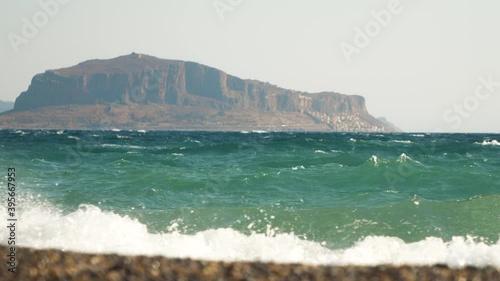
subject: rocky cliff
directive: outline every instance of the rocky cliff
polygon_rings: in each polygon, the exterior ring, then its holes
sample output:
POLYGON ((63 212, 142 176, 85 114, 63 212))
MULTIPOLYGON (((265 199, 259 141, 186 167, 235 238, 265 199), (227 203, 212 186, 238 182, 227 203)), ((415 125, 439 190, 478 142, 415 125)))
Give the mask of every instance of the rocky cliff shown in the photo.
MULTIPOLYGON (((201 112, 205 111, 216 112, 219 117, 231 112, 249 112, 249 115, 262 113, 268 117, 277 113, 286 115, 303 116, 313 123, 325 125, 323 129, 341 131, 392 131, 389 127, 372 116, 367 112, 364 98, 360 96, 350 96, 332 92, 325 92, 313 94, 288 90, 266 83, 254 80, 246 80, 225 73, 217 69, 196 63, 173 60, 167 60, 145 55, 132 53, 128 55, 106 60, 90 60, 69 68, 47 71, 34 77, 29 88, 16 99, 14 113, 38 110, 46 107, 73 105, 86 106, 95 105, 138 106, 161 106, 183 108, 201 112)), ((200 119, 205 120, 211 116, 204 116, 200 119)), ((280 124, 286 128, 288 124, 280 124)))

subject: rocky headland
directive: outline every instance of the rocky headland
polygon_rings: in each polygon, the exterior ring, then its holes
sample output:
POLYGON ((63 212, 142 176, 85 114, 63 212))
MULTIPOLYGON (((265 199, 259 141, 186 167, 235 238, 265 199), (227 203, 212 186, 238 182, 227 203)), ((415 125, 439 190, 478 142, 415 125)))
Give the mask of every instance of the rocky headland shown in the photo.
POLYGON ((109 128, 140 129, 219 130, 277 130, 390 132, 398 129, 375 118, 367 112, 364 97, 356 95, 348 95, 332 92, 311 93, 288 90, 265 82, 238 78, 217 69, 193 62, 161 59, 146 55, 132 53, 128 55, 106 60, 89 60, 72 67, 48 71, 34 76, 28 89, 17 98, 13 110, 0 116, 0 128, 104 129, 109 128))

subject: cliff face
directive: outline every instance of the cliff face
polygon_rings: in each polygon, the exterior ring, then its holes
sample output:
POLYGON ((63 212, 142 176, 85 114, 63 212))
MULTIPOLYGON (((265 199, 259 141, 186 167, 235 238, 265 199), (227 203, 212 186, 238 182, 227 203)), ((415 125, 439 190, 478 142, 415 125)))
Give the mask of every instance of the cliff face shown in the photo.
POLYGON ((107 60, 90 60, 69 68, 47 71, 34 77, 29 88, 16 99, 14 111, 21 112, 50 106, 112 104, 125 105, 149 105, 153 104, 186 107, 208 108, 222 112, 231 111, 258 110, 269 112, 289 112, 305 114, 317 122, 323 122, 331 128, 335 127, 334 117, 345 118, 352 116, 359 116, 363 126, 377 128, 383 131, 387 129, 384 124, 369 115, 366 109, 364 97, 358 96, 349 96, 331 92, 326 92, 313 94, 288 90, 263 82, 252 80, 245 80, 225 73, 217 69, 192 62, 159 59, 150 56, 133 53, 129 55, 107 60))
POLYGON ((17 98, 14 110, 21 111, 47 106, 73 104, 89 104, 115 102, 124 104, 131 103, 148 103, 195 106, 206 105, 217 109, 234 110, 257 108, 273 111, 315 111, 328 114, 337 113, 366 113, 364 97, 356 96, 348 96, 335 93, 310 94, 301 92, 294 92, 258 81, 240 79, 213 68, 196 63, 159 59, 144 55, 132 54, 109 60, 98 60, 88 61, 71 68, 47 71, 34 77, 28 90, 17 98))

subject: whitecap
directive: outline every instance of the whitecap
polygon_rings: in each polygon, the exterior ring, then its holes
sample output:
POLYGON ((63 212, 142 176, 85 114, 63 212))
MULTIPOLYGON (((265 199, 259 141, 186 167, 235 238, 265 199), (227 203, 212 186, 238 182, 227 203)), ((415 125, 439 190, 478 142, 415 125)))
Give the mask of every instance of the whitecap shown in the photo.
POLYGON ((390 142, 396 143, 400 143, 409 144, 413 143, 412 141, 408 140, 391 140, 390 142))
POLYGON ((21 130, 17 130, 13 132, 16 134, 20 134, 22 136, 31 134, 29 132, 25 132, 21 130))
POLYGON ((116 148, 133 149, 147 149, 146 147, 130 145, 126 145, 110 144, 100 144, 99 147, 107 147, 116 148))
POLYGON ((485 140, 481 143, 477 142, 474 144, 478 144, 484 146, 500 146, 500 142, 496 141, 498 140, 493 140, 489 141, 485 140))
POLYGON ((408 160, 412 160, 411 158, 404 153, 402 153, 398 158, 397 162, 406 162, 408 160))

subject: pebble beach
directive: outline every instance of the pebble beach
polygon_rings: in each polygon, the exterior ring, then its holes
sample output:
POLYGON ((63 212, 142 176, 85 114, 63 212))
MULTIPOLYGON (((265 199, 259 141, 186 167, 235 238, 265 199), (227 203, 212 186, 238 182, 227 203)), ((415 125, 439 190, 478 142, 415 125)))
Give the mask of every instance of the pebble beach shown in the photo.
MULTIPOLYGON (((8 281, 13 280, 27 281, 44 280, 48 281, 99 280, 119 281, 126 280, 130 281, 149 280, 295 280, 340 280, 344 281, 363 280, 381 280, 385 281, 396 280, 412 281, 429 280, 455 280, 460 281, 471 280, 475 281, 486 280, 491 281, 500 280, 500 268, 491 267, 479 268, 474 267, 458 268, 450 268, 444 265, 426 266, 377 266, 373 267, 353 266, 314 266, 299 264, 284 264, 249 262, 228 262, 204 261, 185 259, 174 259, 157 256, 153 257, 139 256, 123 256, 111 254, 89 254, 69 252, 58 250, 40 250, 28 248, 16 248, 16 273, 9 272, 5 265, 0 273, 0 280, 8 281)), ((6 246, 0 246, 0 255, 5 258, 10 251, 6 246)))

